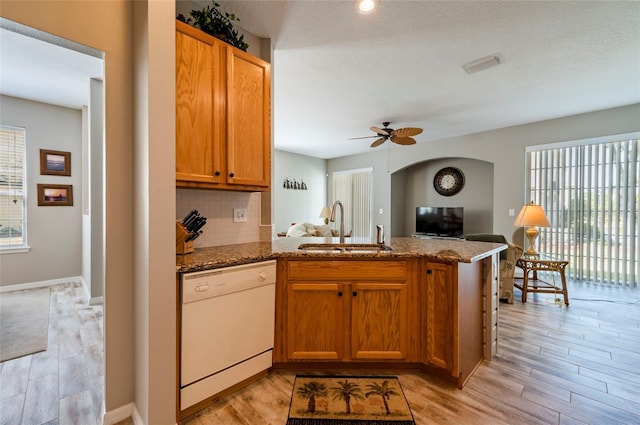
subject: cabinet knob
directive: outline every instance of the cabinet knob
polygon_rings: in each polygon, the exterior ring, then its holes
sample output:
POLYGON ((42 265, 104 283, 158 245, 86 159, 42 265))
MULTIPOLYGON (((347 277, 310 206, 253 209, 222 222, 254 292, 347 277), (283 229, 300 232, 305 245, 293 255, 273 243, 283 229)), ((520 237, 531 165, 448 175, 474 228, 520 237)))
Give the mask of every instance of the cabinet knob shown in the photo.
POLYGON ((214 172, 215 176, 220 176, 221 172, 218 170, 214 172))
POLYGON ((432 274, 432 270, 430 269, 429 269, 425 272, 428 274, 432 274))
POLYGON ((340 297, 343 295, 342 291, 339 291, 338 294, 339 298, 340 297))
POLYGON ((234 177, 234 173, 230 173, 229 176, 229 177, 233 178, 234 177))
POLYGON ((356 297, 358 295, 357 291, 353 291, 353 294, 352 292, 353 297, 356 297))

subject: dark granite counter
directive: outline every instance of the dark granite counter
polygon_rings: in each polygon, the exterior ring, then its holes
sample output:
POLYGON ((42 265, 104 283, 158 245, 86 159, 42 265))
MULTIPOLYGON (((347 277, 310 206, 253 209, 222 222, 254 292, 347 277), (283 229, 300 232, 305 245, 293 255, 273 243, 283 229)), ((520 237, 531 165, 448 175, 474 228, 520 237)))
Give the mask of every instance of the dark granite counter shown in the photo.
MULTIPOLYGON (((478 242, 454 239, 448 239, 393 238, 386 243, 391 249, 390 251, 349 253, 345 252, 314 252, 298 250, 299 244, 316 243, 337 243, 339 238, 305 237, 295 238, 284 237, 265 242, 257 242, 201 248, 196 249, 192 254, 178 255, 176 261, 176 272, 181 273, 206 270, 229 266, 269 260, 284 257, 309 258, 328 257, 351 258, 390 258, 423 257, 431 261, 450 263, 460 262, 465 263, 471 263, 506 249, 508 245, 496 243, 478 242)), ((348 238, 346 243, 372 243, 369 239, 348 238)))

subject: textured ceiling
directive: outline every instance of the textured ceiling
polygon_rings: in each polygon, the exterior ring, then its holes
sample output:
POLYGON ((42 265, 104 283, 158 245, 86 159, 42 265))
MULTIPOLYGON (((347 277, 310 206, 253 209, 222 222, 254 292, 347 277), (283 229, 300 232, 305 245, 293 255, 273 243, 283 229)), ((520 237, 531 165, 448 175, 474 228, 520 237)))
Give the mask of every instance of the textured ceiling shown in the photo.
POLYGON ((0 93, 6 95, 78 109, 88 104, 89 94, 89 78, 102 80, 104 73, 103 59, 80 52, 85 51, 98 55, 98 51, 22 26, 14 25, 3 19, 0 30, 0 93), (65 45, 73 48, 61 47, 65 45))
POLYGON ((222 2, 224 7, 238 16, 243 27, 258 36, 271 38, 274 51, 272 61, 274 104, 274 144, 279 149, 324 158, 329 158, 371 151, 369 144, 376 139, 347 140, 352 137, 373 135, 368 127, 392 120, 392 127, 416 126, 424 128, 424 133, 415 137, 419 144, 443 138, 549 119, 640 102, 640 2, 530 1, 404 1, 382 0, 374 14, 362 15, 355 12, 352 1, 238 1, 222 2), (460 65, 499 52, 504 59, 504 64, 473 74, 466 74, 460 65))
MULTIPOLYGON (((439 139, 631 104, 640 103, 640 1, 406 1, 382 0, 373 15, 356 14, 353 1, 330 0, 264 1, 220 1, 227 10, 236 14, 246 31, 272 40, 273 99, 273 137, 275 148, 325 159, 370 151, 371 139, 347 140, 351 138, 373 135, 369 128, 390 120, 393 128, 412 126, 425 128, 415 139, 420 144, 439 139), (505 63, 474 74, 466 74, 460 65, 499 52, 505 63)), ((88 78, 102 78, 102 60, 37 41, 35 45, 22 44, 29 38, 0 31, 0 93, 74 107, 87 103, 88 78)))

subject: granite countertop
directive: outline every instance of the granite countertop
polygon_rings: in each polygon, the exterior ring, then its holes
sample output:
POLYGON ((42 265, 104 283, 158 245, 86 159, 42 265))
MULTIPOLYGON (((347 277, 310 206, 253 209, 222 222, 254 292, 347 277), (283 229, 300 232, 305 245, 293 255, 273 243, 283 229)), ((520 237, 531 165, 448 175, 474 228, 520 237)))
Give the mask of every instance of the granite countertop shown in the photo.
MULTIPOLYGON (((429 260, 448 263, 460 262, 467 263, 474 262, 506 249, 506 244, 470 241, 454 239, 424 239, 408 237, 400 238, 392 238, 387 243, 391 251, 350 253, 340 252, 314 252, 298 250, 298 245, 312 243, 337 243, 339 238, 305 237, 294 238, 290 237, 282 237, 270 241, 197 248, 193 253, 184 255, 176 255, 176 271, 180 273, 200 271, 235 265, 251 263, 285 257, 292 258, 317 258, 321 257, 344 258, 393 258, 424 257, 429 260)), ((370 239, 350 238, 345 243, 371 243, 370 239)))

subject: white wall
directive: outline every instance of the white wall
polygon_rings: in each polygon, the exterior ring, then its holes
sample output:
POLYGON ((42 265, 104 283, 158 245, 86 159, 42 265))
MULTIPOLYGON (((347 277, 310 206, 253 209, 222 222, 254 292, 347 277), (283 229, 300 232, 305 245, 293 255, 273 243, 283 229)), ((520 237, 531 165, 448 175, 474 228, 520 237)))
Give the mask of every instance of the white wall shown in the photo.
POLYGON ((0 254, 0 286, 35 282, 81 276, 82 270, 82 111, 6 96, 0 96, 0 120, 2 124, 26 128, 26 148, 27 232, 28 244, 31 249, 25 253, 0 254), (71 176, 62 176, 40 175, 39 153, 41 148, 71 152, 71 176), (73 188, 73 206, 37 206, 37 183, 61 184, 71 184, 73 188))
MULTIPOLYGON (((493 203, 493 232, 503 234, 510 240, 521 240, 521 236, 512 225, 514 218, 508 215, 508 210, 513 208, 517 212, 527 200, 528 196, 525 185, 525 151, 527 146, 637 132, 640 128, 640 104, 627 106, 479 133, 434 141, 420 142, 411 146, 395 146, 390 149, 389 164, 389 174, 387 170, 387 150, 374 150, 370 153, 333 159, 328 161, 328 172, 374 166, 374 204, 375 212, 383 207, 384 215, 375 220, 389 226, 392 221, 391 214, 391 174, 416 163, 439 158, 469 158, 482 160, 494 164, 493 203)), ((396 234, 397 230, 391 229, 391 234, 396 234)))
POLYGON ((286 232, 293 222, 307 222, 318 224, 323 224, 323 219, 318 218, 322 208, 327 202, 327 191, 326 160, 283 151, 274 150, 274 179, 272 183, 273 203, 273 221, 276 232, 286 232), (296 190, 283 188, 284 179, 303 181, 307 186, 308 190, 296 190))
POLYGON ((104 85, 102 81, 91 79, 90 84, 89 116, 88 167, 89 171, 88 182, 90 188, 88 192, 89 198, 85 202, 90 222, 89 233, 89 244, 84 246, 84 251, 89 251, 90 261, 90 279, 86 280, 90 283, 91 295, 92 299, 103 297, 105 280, 104 257, 104 174, 105 167, 104 162, 104 85))
MULTIPOLYGON (((391 213, 393 217, 400 216, 401 236, 408 236, 415 232, 415 219, 416 207, 421 206, 444 207, 464 207, 464 233, 474 233, 491 232, 493 225, 493 165, 483 161, 460 158, 446 158, 433 160, 414 165, 405 170, 398 185, 403 186, 405 195, 403 201, 399 200, 391 204, 391 213), (437 193, 433 186, 433 179, 436 173, 443 167, 455 167, 461 170, 465 176, 465 184, 462 190, 458 194, 451 196, 443 196, 437 193)), ((396 174, 392 175, 393 187, 397 187, 395 182, 396 174)))
POLYGON ((135 404, 144 424, 174 424, 176 403, 176 348, 177 344, 176 331, 175 228, 174 220, 175 200, 175 87, 175 3, 168 1, 134 1, 133 8, 134 136, 133 164, 133 242, 136 261, 133 266, 135 308, 134 315, 135 340, 134 341, 135 404))
MULTIPOLYGON (((3 0, 0 12, 4 18, 86 45, 105 52, 105 155, 106 159, 105 180, 105 302, 104 330, 105 334, 105 403, 107 412, 133 403, 134 371, 133 357, 134 347, 134 332, 132 324, 134 319, 133 263, 149 265, 149 260, 134 253, 132 239, 133 224, 132 191, 133 181, 132 78, 132 2, 123 0, 100 2, 32 2, 3 0)), ((165 351, 175 350, 169 332, 163 332, 162 337, 167 339, 165 351)), ((165 164, 151 164, 173 177, 173 168, 162 168, 165 164)), ((158 403, 171 404, 175 398, 171 392, 158 403)), ((174 258, 175 243, 167 248, 167 258, 174 258)), ((156 285, 168 280, 175 284, 174 276, 165 276, 156 285)), ((159 119, 173 123, 173 115, 163 116, 159 119)), ((163 190, 173 199, 173 190, 165 186, 163 190)), ((173 28, 165 24, 164 31, 173 35, 173 28)), ((175 294, 167 294, 167 298, 175 304, 175 294)), ((161 370, 176 371, 170 364, 161 370)), ((162 208, 163 204, 159 203, 154 208, 162 208)), ((162 264, 174 262, 164 259, 162 264)))

